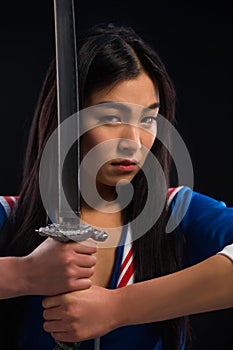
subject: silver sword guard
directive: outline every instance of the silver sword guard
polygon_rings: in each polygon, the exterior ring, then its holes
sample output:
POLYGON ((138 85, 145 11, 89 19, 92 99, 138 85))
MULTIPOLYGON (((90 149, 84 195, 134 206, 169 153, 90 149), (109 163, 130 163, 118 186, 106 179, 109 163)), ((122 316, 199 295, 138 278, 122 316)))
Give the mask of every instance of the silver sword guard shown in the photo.
POLYGON ((61 242, 69 242, 67 241, 81 242, 90 238, 96 241, 103 242, 107 239, 108 235, 105 231, 97 229, 89 225, 81 223, 77 224, 65 223, 58 224, 53 222, 45 227, 40 227, 37 231, 41 236, 50 237, 61 242))

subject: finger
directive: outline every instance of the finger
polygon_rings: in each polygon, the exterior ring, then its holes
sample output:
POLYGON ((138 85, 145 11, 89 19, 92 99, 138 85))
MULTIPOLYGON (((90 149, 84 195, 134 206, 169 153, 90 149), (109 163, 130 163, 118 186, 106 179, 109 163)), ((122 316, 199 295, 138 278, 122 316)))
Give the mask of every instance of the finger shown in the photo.
POLYGON ((78 279, 74 280, 70 289, 68 290, 71 291, 78 291, 88 289, 92 286, 92 281, 90 279, 84 278, 82 279, 78 279))
POLYGON ((75 278, 77 274, 77 278, 89 278, 93 275, 94 271, 94 267, 83 267, 77 266, 77 271, 75 271, 75 278))
POLYGON ((57 321, 62 319, 62 308, 60 307, 55 307, 53 308, 45 309, 43 312, 43 318, 47 321, 57 321))
POLYGON ((76 264, 81 267, 91 267, 95 265, 96 263, 96 256, 92 255, 81 254, 77 254, 76 264))
POLYGON ((42 306, 47 309, 48 308, 52 308, 60 306, 62 302, 62 298, 61 300, 62 297, 64 301, 65 295, 61 295, 63 296, 57 296, 47 297, 42 300, 42 306))
POLYGON ((45 321, 43 325, 44 330, 47 332, 65 332, 69 330, 69 326, 68 322, 64 322, 59 320, 55 320, 53 321, 45 321))
POLYGON ((72 242, 66 244, 72 245, 73 248, 76 252, 84 254, 93 254, 97 252, 97 244, 93 241, 88 240, 81 242, 78 243, 72 242))

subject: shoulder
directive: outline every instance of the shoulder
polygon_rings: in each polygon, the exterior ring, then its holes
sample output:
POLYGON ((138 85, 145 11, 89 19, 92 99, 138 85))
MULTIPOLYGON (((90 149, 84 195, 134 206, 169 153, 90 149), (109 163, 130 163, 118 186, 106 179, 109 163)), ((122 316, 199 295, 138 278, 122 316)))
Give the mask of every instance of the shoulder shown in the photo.
POLYGON ((226 206, 225 202, 209 196, 198 192, 194 190, 187 186, 178 186, 180 187, 176 187, 170 188, 168 190, 167 201, 168 205, 172 205, 172 207, 177 203, 187 206, 190 205, 196 209, 200 209, 202 206, 207 207, 211 209, 216 207, 221 208, 226 208, 226 206))
POLYGON ((233 259, 233 207, 228 207, 225 202, 195 191, 188 187, 185 186, 170 190, 170 194, 168 199, 170 211, 171 212, 167 226, 166 231, 168 234, 178 226, 180 226, 185 236, 191 264, 199 262, 215 254, 220 251, 224 254, 233 259), (230 247, 223 248, 228 245, 230 247))
POLYGON ((18 197, 16 196, 0 196, 0 229, 1 229, 5 221, 10 214, 17 201, 18 197))
MULTIPOLYGON (((211 221, 216 223, 216 220, 221 221, 225 218, 227 220, 232 220, 233 208, 228 208, 224 202, 213 198, 195 191, 187 186, 181 186, 177 187, 168 189, 168 193, 167 204, 171 211, 172 215, 171 220, 173 224, 171 228, 176 227, 182 222, 182 226, 185 230, 189 226, 202 222, 207 221, 211 221)), ((171 229, 170 227, 169 233, 171 229)))
POLYGON ((167 204, 169 205, 171 204, 173 200, 180 191, 186 187, 184 186, 179 186, 177 187, 171 187, 168 189, 167 196, 167 204))

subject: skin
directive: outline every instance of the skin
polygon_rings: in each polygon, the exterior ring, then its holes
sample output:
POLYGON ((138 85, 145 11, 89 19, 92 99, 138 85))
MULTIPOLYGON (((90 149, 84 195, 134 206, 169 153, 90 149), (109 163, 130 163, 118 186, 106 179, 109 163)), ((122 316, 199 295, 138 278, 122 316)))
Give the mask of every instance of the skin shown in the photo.
MULTIPOLYGON (((57 340, 74 342, 94 338, 105 334, 112 330, 122 326, 159 321, 185 315, 232 307, 233 303, 233 265, 230 259, 220 254, 212 257, 190 268, 162 277, 113 290, 106 289, 113 268, 115 249, 98 249, 96 254, 97 260, 94 273, 92 277, 93 285, 87 290, 71 292, 57 296, 45 298, 43 302, 45 323, 43 328, 57 340)), ((115 185, 120 180, 124 178, 131 182, 145 159, 146 153, 142 153, 143 145, 150 150, 156 136, 156 128, 152 131, 141 129, 140 120, 135 117, 138 113, 131 113, 135 118, 131 125, 124 125, 120 122, 116 121, 106 125, 95 124, 95 118, 91 121, 93 129, 87 133, 83 139, 83 159, 95 146, 107 141, 113 142, 111 147, 106 147, 102 164, 97 176, 97 188, 102 197, 111 204, 118 205, 114 201, 116 197, 115 185), (118 151, 121 156, 139 159, 139 166, 134 168, 132 173, 123 174, 114 169, 108 159, 118 159, 118 151), (109 149, 115 151, 109 154, 109 149), (111 140, 118 138, 117 142, 111 140)), ((100 91, 89 98, 88 105, 98 104, 111 101, 126 103, 131 103, 147 107, 159 101, 159 96, 150 79, 143 72, 138 78, 120 83, 108 90, 100 91)), ((94 226, 101 226, 101 221, 110 226, 122 224, 121 212, 103 213, 97 209, 108 206, 106 203, 101 207, 102 203, 96 200, 96 208, 90 208, 87 203, 83 203, 82 217, 94 226)), ((84 186, 88 187, 88 180, 92 172, 88 173, 88 166, 84 167, 85 176, 84 186)))
POLYGON ((87 183, 90 177, 94 178, 97 184, 97 188, 101 197, 109 201, 115 199, 115 187, 118 181, 123 180, 131 181, 141 168, 146 158, 146 154, 153 144, 157 133, 157 128, 156 117, 158 113, 159 95, 152 82, 145 73, 141 73, 136 79, 124 81, 111 88, 97 92, 90 97, 88 101, 88 106, 93 106, 84 114, 83 121, 83 128, 88 131, 83 138, 82 147, 82 157, 84 163, 82 177, 82 186, 88 187, 87 183), (128 172, 119 170, 112 164, 119 162, 124 159, 136 160, 136 168, 128 172), (93 176, 93 162, 97 157, 101 166, 96 176, 93 176), (95 148, 89 162, 85 158, 89 152, 95 148), (147 90, 147 94, 143 93, 147 90))
POLYGON ((93 286, 87 290, 70 293, 44 299, 43 304, 45 308, 44 315, 45 320, 44 329, 52 335, 56 340, 73 342, 86 340, 101 336, 113 330, 122 326, 146 323, 160 321, 186 315, 233 307, 233 266, 232 261, 223 255, 219 254, 204 261, 190 268, 162 277, 113 290, 109 290, 98 286, 93 286))
POLYGON ((90 206, 84 200, 82 204, 81 217, 84 222, 107 232, 109 236, 106 243, 100 244, 96 255, 97 261, 92 279, 93 283, 104 287, 108 286, 115 259, 115 251, 120 239, 123 224, 121 206, 116 199, 116 184, 120 181, 131 181, 140 169, 144 162, 148 151, 152 146, 156 137, 157 129, 156 117, 158 113, 159 95, 152 82, 144 72, 135 79, 122 82, 113 87, 97 92, 89 98, 87 106, 91 106, 84 115, 82 122, 86 132, 82 140, 82 155, 83 169, 81 175, 82 192, 85 196, 89 190, 93 200, 93 189, 96 185, 100 197, 94 200, 94 205, 90 206), (124 171, 114 165, 126 159, 135 161, 137 165, 130 171, 124 171), (93 166, 96 159, 101 163, 97 172, 93 166), (93 155, 88 159, 88 154, 94 149, 93 155), (149 92, 144 95, 144 91, 149 92))
POLYGON ((1 277, 0 284, 0 299, 9 298, 25 295, 54 295, 73 290, 82 290, 90 287, 92 283, 90 279, 93 273, 96 260, 94 254, 97 249, 95 243, 91 242, 86 242, 86 244, 70 243, 64 244, 48 238, 30 254, 24 257, 12 257, 0 258, 0 273, 1 277))

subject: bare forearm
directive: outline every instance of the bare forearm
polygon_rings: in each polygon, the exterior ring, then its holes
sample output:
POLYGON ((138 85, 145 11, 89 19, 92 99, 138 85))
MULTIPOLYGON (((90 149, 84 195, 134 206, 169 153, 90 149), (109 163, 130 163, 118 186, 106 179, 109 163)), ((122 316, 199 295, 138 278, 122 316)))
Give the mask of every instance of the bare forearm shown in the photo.
POLYGON ((233 265, 230 259, 221 255, 217 255, 203 262, 185 270, 159 278, 112 290, 93 285, 92 287, 81 292, 78 291, 45 298, 43 302, 45 323, 43 328, 52 334, 56 340, 71 342, 80 341, 101 336, 115 329, 123 326, 153 322, 175 318, 181 316, 219 309, 227 308, 233 306, 233 265))
POLYGON ((231 260, 221 255, 216 255, 194 266, 173 274, 122 288, 119 292, 121 303, 119 317, 121 325, 138 324, 169 319, 185 315, 193 314, 220 309, 228 308, 233 306, 233 264, 231 260))
POLYGON ((26 275, 27 270, 25 264, 25 258, 11 257, 2 257, 0 260, 0 299, 9 298, 20 296, 29 293, 29 287, 26 275))

